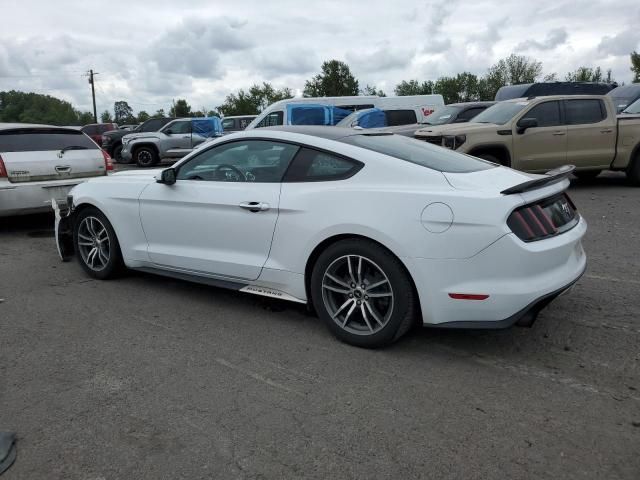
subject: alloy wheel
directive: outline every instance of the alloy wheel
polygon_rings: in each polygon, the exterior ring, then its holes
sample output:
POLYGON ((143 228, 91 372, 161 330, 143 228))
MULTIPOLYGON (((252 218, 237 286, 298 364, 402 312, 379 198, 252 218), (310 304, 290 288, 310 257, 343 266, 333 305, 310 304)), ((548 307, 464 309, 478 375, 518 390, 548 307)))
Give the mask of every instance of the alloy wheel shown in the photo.
POLYGON ((361 255, 345 255, 334 260, 325 271, 322 282, 322 295, 324 306, 333 320, 339 327, 348 332, 359 335, 372 335, 383 329, 389 321, 393 312, 394 302, 394 295, 391 283, 383 270, 373 261, 361 255))
POLYGON ((108 233, 106 227, 97 217, 91 216, 87 216, 81 222, 78 228, 78 249, 83 261, 91 270, 100 271, 104 269, 108 264, 111 253, 111 246, 108 233))

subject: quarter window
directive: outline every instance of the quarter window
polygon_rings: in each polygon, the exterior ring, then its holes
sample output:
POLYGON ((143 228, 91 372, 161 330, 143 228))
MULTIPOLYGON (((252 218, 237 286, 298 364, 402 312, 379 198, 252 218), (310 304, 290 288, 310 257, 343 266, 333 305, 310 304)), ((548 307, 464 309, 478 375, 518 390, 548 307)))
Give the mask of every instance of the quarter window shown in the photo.
POLYGON ((544 102, 537 105, 524 114, 522 118, 533 118, 537 120, 539 127, 548 127, 561 125, 559 102, 555 101, 548 102, 544 102))
POLYGON ((331 181, 349 178, 362 168, 363 164, 354 160, 348 159, 312 149, 308 148, 301 148, 288 171, 284 181, 293 182, 331 181))
POLYGON ((233 182, 256 182, 269 183, 280 182, 292 159, 298 150, 298 146, 284 143, 261 140, 247 140, 228 143, 213 147, 203 152, 179 167, 177 180, 195 180, 233 182))
POLYGON ((566 114, 567 124, 570 125, 598 123, 606 118, 606 113, 601 101, 596 99, 582 99, 578 100, 567 100, 565 104, 566 106, 566 114))
POLYGON ((275 126, 283 125, 283 119, 284 115, 283 111, 276 111, 268 114, 257 124, 256 128, 275 126))

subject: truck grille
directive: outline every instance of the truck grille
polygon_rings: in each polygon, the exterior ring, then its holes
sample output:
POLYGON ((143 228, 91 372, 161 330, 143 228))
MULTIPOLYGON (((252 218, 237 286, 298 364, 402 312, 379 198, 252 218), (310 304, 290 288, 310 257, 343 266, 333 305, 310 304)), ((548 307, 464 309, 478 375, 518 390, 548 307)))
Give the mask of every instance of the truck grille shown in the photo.
POLYGON ((522 240, 526 242, 536 241, 555 236, 573 228, 579 222, 579 215, 574 204, 568 196, 563 193, 537 202, 520 207, 512 212, 507 221, 508 227, 522 240))

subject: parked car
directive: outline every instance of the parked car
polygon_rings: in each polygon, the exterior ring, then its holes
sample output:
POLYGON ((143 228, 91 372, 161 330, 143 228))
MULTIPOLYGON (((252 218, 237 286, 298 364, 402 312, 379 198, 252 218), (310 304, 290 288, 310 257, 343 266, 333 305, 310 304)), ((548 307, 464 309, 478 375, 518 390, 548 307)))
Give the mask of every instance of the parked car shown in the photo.
POLYGON ((575 175, 582 178, 594 178, 604 169, 625 171, 632 183, 640 185, 640 117, 617 116, 610 96, 551 96, 500 102, 475 117, 472 122, 459 125, 454 124, 427 128, 416 132, 416 138, 433 143, 441 142, 442 146, 524 171, 540 172, 566 164, 576 165, 575 175))
POLYGON ((625 115, 629 114, 633 114, 635 115, 640 114, 640 98, 625 108, 621 113, 625 115))
POLYGON ((128 124, 126 125, 122 125, 118 127, 121 130, 129 130, 127 131, 133 130, 139 125, 137 124, 128 124))
POLYGON ((411 110, 415 112, 417 123, 422 122, 424 117, 432 113, 435 108, 445 105, 442 95, 417 95, 413 96, 385 97, 369 96, 322 97, 314 98, 294 98, 280 101, 271 105, 247 126, 247 129, 281 125, 335 125, 354 111, 375 108, 386 110, 411 110))
POLYGON ((388 109, 373 108, 355 111, 337 123, 336 126, 345 127, 377 128, 416 124, 417 119, 420 114, 416 109, 388 109))
POLYGON ((89 137, 76 129, 41 125, 0 123, 0 217, 50 211, 52 198, 64 198, 72 187, 92 177, 104 176, 113 168, 110 157, 98 147, 89 137))
POLYGON ((581 242, 587 226, 567 195, 569 168, 543 175, 527 174, 397 135, 334 127, 282 127, 274 129, 247 130, 220 138, 179 161, 173 168, 122 172, 78 186, 71 192, 68 203, 59 207, 56 241, 62 258, 69 260, 75 251, 86 274, 99 279, 114 277, 122 266, 285 300, 311 304, 332 332, 343 341, 362 347, 380 347, 399 339, 415 322, 434 327, 469 328, 502 328, 518 323, 530 326, 540 310, 580 278, 587 264, 581 242))
POLYGON ((222 120, 223 132, 228 133, 244 130, 258 115, 244 115, 242 116, 228 116, 223 118, 222 120))
POLYGON ((138 133, 155 132, 171 121, 176 120, 173 118, 152 118, 135 127, 132 131, 130 131, 119 129, 113 130, 103 133, 101 145, 117 163, 128 163, 121 157, 122 145, 122 138, 126 135, 133 133, 138 133))
POLYGON ((148 167, 156 165, 164 158, 179 158, 191 152, 196 147, 211 137, 220 136, 223 132, 221 119, 217 117, 210 117, 206 118, 186 118, 173 120, 156 132, 149 132, 133 133, 126 135, 122 138, 121 158, 125 164, 134 160, 139 167, 148 167))
POLYGON ((108 131, 118 129, 118 125, 115 123, 100 123, 98 124, 90 124, 83 126, 80 130, 87 135, 94 141, 99 145, 102 145, 103 138, 102 137, 103 134, 108 131))
POLYGON ((543 96, 560 95, 604 95, 617 87, 617 83, 591 82, 556 82, 540 82, 525 84, 503 86, 496 93, 495 100, 500 101, 519 98, 523 98, 543 96))
POLYGON ((622 112, 627 107, 640 98, 640 84, 636 83, 627 85, 620 86, 612 90, 607 94, 612 100, 616 108, 617 112, 622 112))

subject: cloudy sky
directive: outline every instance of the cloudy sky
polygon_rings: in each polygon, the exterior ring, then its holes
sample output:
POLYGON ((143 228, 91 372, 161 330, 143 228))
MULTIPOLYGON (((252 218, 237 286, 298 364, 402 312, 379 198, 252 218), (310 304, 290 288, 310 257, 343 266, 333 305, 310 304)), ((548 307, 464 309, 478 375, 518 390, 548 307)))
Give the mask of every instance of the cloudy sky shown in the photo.
POLYGON ((98 112, 112 108, 114 100, 127 100, 135 111, 168 108, 173 98, 186 98, 194 109, 210 109, 220 104, 228 93, 263 80, 301 92, 305 80, 317 73, 323 60, 335 58, 346 61, 363 86, 371 83, 391 94, 399 80, 415 78, 424 80, 465 71, 483 74, 491 64, 513 52, 542 60, 545 74, 555 72, 561 75, 580 66, 599 66, 613 71, 614 78, 628 83, 631 79, 629 53, 640 48, 640 2, 636 0, 547 0, 527 1, 491 0, 320 0, 108 0, 0 0, 3 21, 0 30, 0 90, 14 89, 49 94, 69 100, 79 109, 91 110, 90 87, 82 74, 90 68, 100 73, 96 78, 98 112))

